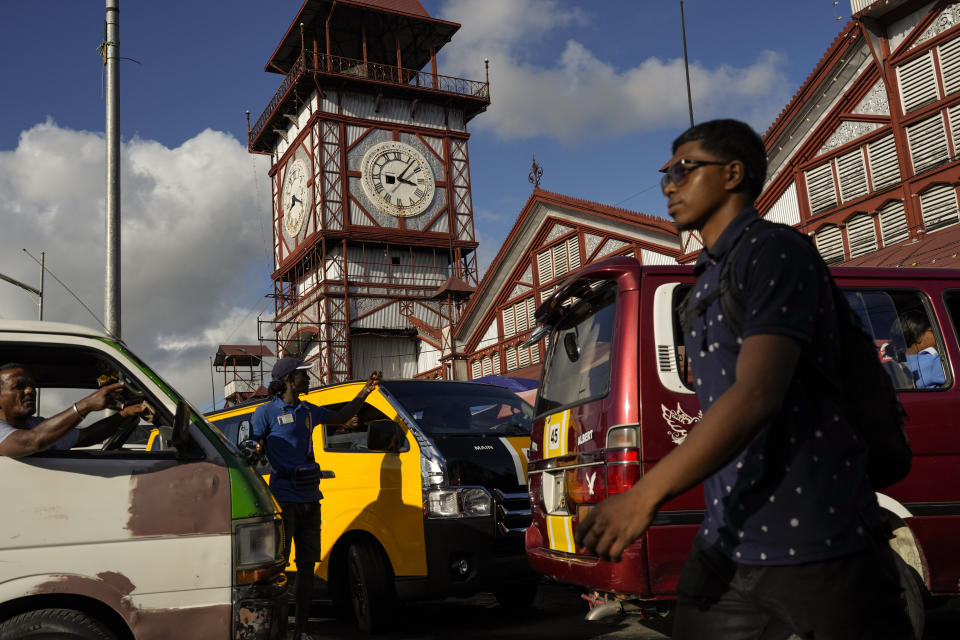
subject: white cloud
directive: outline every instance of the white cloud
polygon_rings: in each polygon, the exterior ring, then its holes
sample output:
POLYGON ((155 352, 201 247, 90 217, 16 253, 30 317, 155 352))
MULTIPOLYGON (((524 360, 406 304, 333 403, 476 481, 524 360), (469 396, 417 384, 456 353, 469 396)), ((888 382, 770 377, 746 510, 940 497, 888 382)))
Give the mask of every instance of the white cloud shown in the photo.
MULTIPOLYGON (((568 40, 552 66, 540 66, 524 57, 523 52, 537 49, 530 42, 545 41, 552 30, 586 24, 590 18, 578 10, 570 11, 554 0, 450 0, 442 9, 442 17, 465 25, 444 49, 445 73, 475 78, 484 57, 490 60, 492 106, 471 126, 492 131, 501 139, 522 139, 543 135, 570 145, 595 137, 605 138, 685 125, 687 118, 687 96, 682 57, 672 59, 646 58, 632 68, 620 69, 596 56, 578 40, 568 40)), ((752 64, 739 68, 723 65, 711 68, 698 61, 691 61, 689 72, 697 121, 736 113, 759 128, 766 127, 789 96, 783 56, 763 50, 752 64)))
MULTIPOLYGON (((210 404, 209 358, 220 343, 257 343, 256 316, 270 305, 264 296, 270 286, 270 189, 265 158, 249 155, 243 145, 230 135, 207 129, 174 149, 141 138, 128 141, 122 149, 121 232, 121 324, 123 338, 140 356, 199 406, 210 404)), ((64 129, 49 120, 21 133, 16 149, 0 152, 0 208, 5 250, 0 256, 0 272, 37 288, 40 268, 20 250, 24 247, 36 256, 45 251, 47 268, 75 292, 98 317, 103 311, 105 150, 102 134, 64 129)), ((49 275, 45 281, 44 318, 98 327, 97 322, 49 275)), ((0 317, 35 319, 37 307, 31 295, 0 281, 0 317)), ((217 381, 217 393, 222 395, 222 378, 217 381)))

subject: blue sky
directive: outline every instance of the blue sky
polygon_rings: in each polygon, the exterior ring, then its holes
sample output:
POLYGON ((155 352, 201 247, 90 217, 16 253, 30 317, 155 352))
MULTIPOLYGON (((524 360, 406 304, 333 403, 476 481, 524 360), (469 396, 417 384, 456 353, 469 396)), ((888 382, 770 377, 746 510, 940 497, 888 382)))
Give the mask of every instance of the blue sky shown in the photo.
MULTIPOLYGON (((221 342, 255 341, 257 314, 270 315, 269 190, 264 160, 245 154, 247 109, 255 121, 282 80, 262 68, 302 4, 300 0, 263 0, 135 2, 120 0, 120 54, 131 59, 121 66, 121 123, 123 140, 124 338, 205 409, 211 405, 208 358, 221 342)), ((492 106, 469 124, 473 193, 482 267, 493 257, 531 191, 527 178, 533 153, 544 170, 542 188, 663 217, 665 209, 656 171, 669 154, 669 142, 688 125, 678 0, 421 0, 429 14, 464 25, 441 53, 439 73, 482 80, 484 58, 490 58, 492 106)), ((103 69, 96 50, 104 35, 104 2, 85 0, 6 1, 0 31, 0 217, 6 224, 0 272, 36 285, 38 268, 20 248, 47 253, 47 265, 98 314, 102 311, 103 149, 103 69)), ((762 133, 800 86, 849 17, 849 3, 826 0, 688 0, 684 2, 696 121, 722 116, 745 119, 762 133)), ((46 318, 97 326, 95 320, 49 278, 46 318)), ((27 294, 0 282, 0 316, 32 319, 37 309, 27 294)))

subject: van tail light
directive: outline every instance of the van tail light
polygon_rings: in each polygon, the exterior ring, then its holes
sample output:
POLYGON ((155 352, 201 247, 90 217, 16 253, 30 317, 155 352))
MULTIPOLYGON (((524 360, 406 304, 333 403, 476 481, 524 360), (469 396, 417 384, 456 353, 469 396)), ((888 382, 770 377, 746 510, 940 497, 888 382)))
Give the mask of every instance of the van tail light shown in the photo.
POLYGON ((606 497, 606 491, 603 467, 598 464, 592 466, 570 469, 565 472, 565 486, 568 499, 572 504, 593 504, 598 503, 606 497))
POLYGON ((608 449, 606 453, 606 489, 608 496, 627 491, 636 483, 640 476, 639 450, 635 448, 608 449))
POLYGON ((530 473, 528 479, 528 492, 531 508, 543 510, 544 508, 543 495, 543 489, 542 474, 538 473, 530 473))

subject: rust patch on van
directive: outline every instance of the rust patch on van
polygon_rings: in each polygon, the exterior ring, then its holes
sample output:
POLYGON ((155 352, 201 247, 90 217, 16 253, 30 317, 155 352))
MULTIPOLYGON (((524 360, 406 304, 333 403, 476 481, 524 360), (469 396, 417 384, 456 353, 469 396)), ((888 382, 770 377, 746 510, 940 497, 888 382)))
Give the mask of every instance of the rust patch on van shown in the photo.
POLYGON ((123 618, 137 640, 167 640, 182 636, 200 638, 221 638, 229 635, 231 627, 231 604, 175 609, 161 609, 143 610, 133 607, 129 597, 135 586, 126 576, 118 572, 106 571, 97 574, 97 579, 71 575, 56 576, 32 589, 34 594, 73 594, 86 596, 108 605, 123 618))
POLYGON ((135 611, 132 629, 137 640, 167 640, 180 637, 197 638, 222 638, 230 636, 231 622, 231 606, 227 604, 202 607, 195 607, 179 609, 158 609, 147 611, 135 611))
POLYGON ((130 504, 127 528, 134 537, 197 534, 229 534, 231 530, 231 503, 229 474, 226 467, 208 462, 180 463, 169 467, 131 475, 130 504))
POLYGON ((111 587, 123 595, 127 595, 133 591, 136 586, 125 575, 118 572, 108 571, 97 573, 97 577, 107 585, 111 587))

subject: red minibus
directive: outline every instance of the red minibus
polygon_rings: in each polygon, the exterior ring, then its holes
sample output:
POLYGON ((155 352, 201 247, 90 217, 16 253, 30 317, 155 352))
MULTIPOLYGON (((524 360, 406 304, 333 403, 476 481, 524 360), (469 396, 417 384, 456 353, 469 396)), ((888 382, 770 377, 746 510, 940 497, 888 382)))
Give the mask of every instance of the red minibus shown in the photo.
MULTIPOLYGON (((685 368, 681 333, 674 308, 695 279, 690 266, 641 266, 634 258, 612 258, 589 265, 570 277, 535 313, 548 346, 536 402, 528 471, 533 521, 526 534, 527 557, 535 570, 558 580, 584 586, 601 605, 590 617, 633 609, 669 609, 680 572, 704 512, 702 488, 698 486, 664 504, 650 529, 628 548, 618 564, 577 552, 572 533, 587 510, 609 495, 628 490, 638 478, 681 442, 703 415, 685 368)), ((915 455, 910 475, 877 495, 896 535, 891 543, 899 559, 902 580, 915 630, 922 636, 924 605, 933 596, 956 595, 960 578, 960 557, 954 546, 960 535, 960 395, 955 383, 955 363, 960 362, 957 333, 960 320, 960 270, 864 268, 832 268, 834 278, 875 339, 885 367, 890 374, 909 417, 906 427, 915 455), (943 381, 920 389, 915 383, 899 318, 909 312, 922 312, 932 322, 943 381)))

